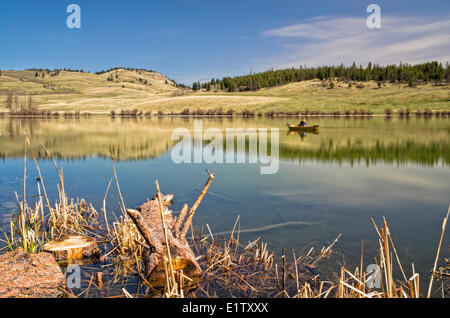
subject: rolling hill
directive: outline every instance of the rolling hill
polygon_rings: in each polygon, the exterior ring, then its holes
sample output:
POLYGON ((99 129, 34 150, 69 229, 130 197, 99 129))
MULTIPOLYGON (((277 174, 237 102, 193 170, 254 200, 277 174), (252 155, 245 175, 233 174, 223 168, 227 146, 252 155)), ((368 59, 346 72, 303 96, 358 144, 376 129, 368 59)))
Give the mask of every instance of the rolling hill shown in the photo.
POLYGON ((87 112, 95 114, 105 114, 114 111, 137 109, 141 111, 164 112, 179 112, 187 107, 191 110, 221 108, 225 110, 232 108, 236 111, 247 109, 255 112, 276 111, 302 111, 306 109, 323 111, 370 110, 376 113, 383 113, 386 107, 395 110, 408 108, 412 111, 417 109, 446 110, 450 109, 450 90, 448 85, 425 84, 412 88, 405 84, 388 84, 380 89, 375 82, 355 83, 351 88, 347 83, 337 82, 332 90, 318 80, 304 81, 256 91, 230 93, 222 91, 194 91, 179 86, 174 82, 158 72, 142 70, 133 70, 120 68, 99 74, 85 72, 28 70, 22 71, 2 71, 0 78, 0 111, 7 112, 7 96, 11 91, 18 95, 18 103, 26 104, 31 95, 33 106, 42 110, 87 112))

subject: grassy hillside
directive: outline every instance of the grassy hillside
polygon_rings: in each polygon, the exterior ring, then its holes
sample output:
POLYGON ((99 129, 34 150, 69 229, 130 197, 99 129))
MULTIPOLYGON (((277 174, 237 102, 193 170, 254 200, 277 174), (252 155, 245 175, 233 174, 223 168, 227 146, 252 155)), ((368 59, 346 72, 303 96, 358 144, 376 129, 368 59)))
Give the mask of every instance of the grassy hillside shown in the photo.
POLYGON ((350 110, 370 110, 376 113, 383 113, 385 108, 396 110, 408 108, 412 111, 419 109, 444 110, 450 109, 450 87, 427 84, 411 88, 406 84, 388 84, 380 89, 376 82, 354 83, 351 88, 345 83, 337 83, 333 89, 323 86, 321 81, 317 80, 300 82, 253 92, 232 93, 220 92, 193 91, 176 87, 175 83, 159 73, 155 72, 118 69, 100 75, 88 73, 62 71, 53 76, 34 71, 2 71, 0 78, 0 111, 6 111, 6 101, 8 92, 17 92, 25 102, 26 95, 32 95, 34 105, 43 110, 60 111, 76 111, 96 113, 108 113, 112 110, 131 109, 150 111, 179 112, 185 108, 200 109, 222 108, 226 110, 232 108, 237 112, 246 108, 254 112, 277 111, 302 111, 306 109, 313 110, 339 111, 350 110))

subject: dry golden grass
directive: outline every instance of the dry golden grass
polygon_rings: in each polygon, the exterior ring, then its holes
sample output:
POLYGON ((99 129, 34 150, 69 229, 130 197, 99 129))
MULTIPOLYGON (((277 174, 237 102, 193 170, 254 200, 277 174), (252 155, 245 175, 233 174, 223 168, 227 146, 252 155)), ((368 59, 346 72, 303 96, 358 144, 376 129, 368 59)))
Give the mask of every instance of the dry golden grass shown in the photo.
POLYGON ((385 108, 396 110, 409 108, 411 111, 428 109, 435 110, 448 110, 450 105, 450 86, 437 86, 433 84, 419 85, 415 88, 409 88, 407 84, 388 84, 380 89, 375 82, 363 83, 354 83, 350 89, 347 83, 337 82, 332 90, 317 80, 295 83, 273 88, 263 89, 256 92, 229 93, 223 92, 193 92, 188 89, 177 88, 173 82, 157 72, 135 71, 119 69, 101 75, 63 71, 56 76, 35 77, 35 71, 4 71, 0 79, 0 93, 6 97, 0 99, 0 111, 6 111, 5 104, 7 91, 12 91, 26 95, 31 94, 36 105, 42 110, 61 111, 76 111, 106 114, 113 110, 118 111, 122 109, 157 112, 162 111, 166 113, 179 112, 185 108, 206 110, 221 107, 225 110, 231 108, 238 112, 246 108, 254 112, 279 111, 302 111, 306 109, 323 111, 370 110, 376 113, 384 113, 385 108), (365 88, 357 88, 358 84, 362 84, 365 88))

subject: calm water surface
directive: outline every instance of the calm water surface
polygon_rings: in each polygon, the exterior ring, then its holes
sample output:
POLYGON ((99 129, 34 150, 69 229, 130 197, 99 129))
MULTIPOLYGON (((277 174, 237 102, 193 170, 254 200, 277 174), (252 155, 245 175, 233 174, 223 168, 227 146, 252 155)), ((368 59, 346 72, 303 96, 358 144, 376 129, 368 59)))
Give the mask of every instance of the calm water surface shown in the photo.
MULTIPOLYGON (((365 246, 365 262, 369 265, 377 255, 377 237, 369 217, 380 223, 386 217, 407 275, 411 272, 409 263, 414 262, 417 271, 426 276, 432 267, 441 231, 442 221, 450 202, 450 169, 449 139, 450 125, 447 119, 353 119, 309 119, 322 126, 319 134, 287 134, 286 119, 203 119, 203 128, 216 127, 223 131, 227 128, 280 128, 280 171, 273 175, 261 175, 259 164, 174 164, 171 159, 171 149, 176 142, 171 139, 172 130, 181 126, 193 130, 193 119, 172 118, 124 119, 96 118, 78 119, 60 119, 47 120, 0 119, 0 223, 5 224, 16 210, 15 191, 22 196, 24 141, 24 133, 28 135, 38 156, 47 191, 55 199, 57 178, 54 168, 39 145, 44 144, 57 158, 58 164, 63 167, 67 193, 74 197, 85 198, 100 208, 106 188, 105 178, 112 178, 112 164, 108 154, 113 151, 118 161, 117 168, 121 188, 127 207, 134 208, 155 193, 155 180, 159 180, 163 193, 175 193, 174 210, 178 211, 184 203, 192 204, 207 178, 205 167, 215 172, 216 177, 195 218, 196 226, 208 224, 214 232, 230 231, 239 215, 242 230, 260 229, 241 234, 241 240, 248 241, 261 237, 278 253, 283 246, 288 250, 295 249, 297 254, 308 251, 312 247, 319 249, 342 233, 335 258, 342 264, 358 267, 362 239, 365 246), (287 225, 265 230, 264 227, 282 223, 287 225)), ((32 162, 28 158, 28 193, 30 197, 37 194, 36 180, 37 173, 32 162)), ((111 196, 108 203, 110 218, 119 211, 111 196)), ((447 235, 442 256, 448 257, 449 235, 447 235)))

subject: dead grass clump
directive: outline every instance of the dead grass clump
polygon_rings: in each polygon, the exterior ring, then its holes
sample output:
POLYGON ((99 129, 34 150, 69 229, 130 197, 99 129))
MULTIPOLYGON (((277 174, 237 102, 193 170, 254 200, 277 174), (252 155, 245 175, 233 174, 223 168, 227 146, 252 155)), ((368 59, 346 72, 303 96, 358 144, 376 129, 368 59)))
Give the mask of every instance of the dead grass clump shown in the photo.
POLYGON ((48 241, 61 238, 67 235, 98 236, 95 232, 99 229, 98 224, 98 214, 91 204, 89 204, 83 199, 77 199, 69 198, 65 191, 63 173, 58 167, 53 157, 43 145, 42 146, 52 160, 59 178, 58 191, 58 198, 53 205, 49 201, 44 182, 37 160, 28 138, 26 136, 26 144, 24 160, 24 174, 23 197, 21 202, 16 194, 17 203, 19 211, 12 218, 10 222, 10 236, 5 235, 7 239, 8 245, 11 250, 19 246, 23 247, 26 252, 33 253, 40 252, 44 244, 48 241), (30 151, 34 160, 39 177, 38 190, 38 201, 33 205, 29 205, 26 199, 26 152, 27 146, 30 151))
POLYGON ((128 276, 136 267, 138 271, 141 271, 141 263, 143 248, 145 245, 144 240, 131 219, 127 216, 120 216, 117 220, 113 222, 111 231, 109 237, 114 255, 113 264, 115 265, 116 271, 119 276, 128 276))
MULTIPOLYGON (((379 272, 371 273, 364 273, 361 269, 363 265, 361 256, 361 267, 352 272, 342 266, 339 280, 337 286, 336 297, 341 298, 418 298, 422 297, 419 284, 419 273, 415 272, 414 265, 412 265, 412 276, 408 279, 399 258, 386 221, 384 218, 382 227, 378 228, 372 218, 372 222, 378 235, 379 251, 379 257, 374 259, 379 267, 379 272), (398 280, 394 279, 394 264, 395 262, 400 270, 402 279, 398 280), (374 280, 378 277, 380 286, 375 290, 372 288, 374 280)), ((441 237, 434 266, 433 273, 436 273, 436 267, 450 210, 449 209, 443 223, 441 237)), ((432 275, 426 297, 431 297, 432 288, 434 276, 432 275)))
MULTIPOLYGON (((315 268, 320 261, 331 256, 333 247, 338 238, 326 248, 322 249, 318 256, 314 256, 312 248, 307 255, 297 258, 294 252, 291 263, 286 261, 288 257, 283 251, 281 258, 281 264, 275 262, 276 257, 268 248, 267 243, 263 243, 259 238, 245 245, 239 243, 240 229, 240 223, 238 218, 229 238, 213 234, 207 224, 205 234, 202 227, 199 233, 193 233, 191 242, 196 252, 201 255, 199 262, 203 270, 204 275, 199 284, 198 289, 193 292, 194 297, 243 297, 247 298, 262 297, 287 297, 298 294, 301 286, 310 286, 315 290, 320 284, 315 268)), ((327 285, 329 290, 332 283, 322 282, 322 288, 327 285)))

